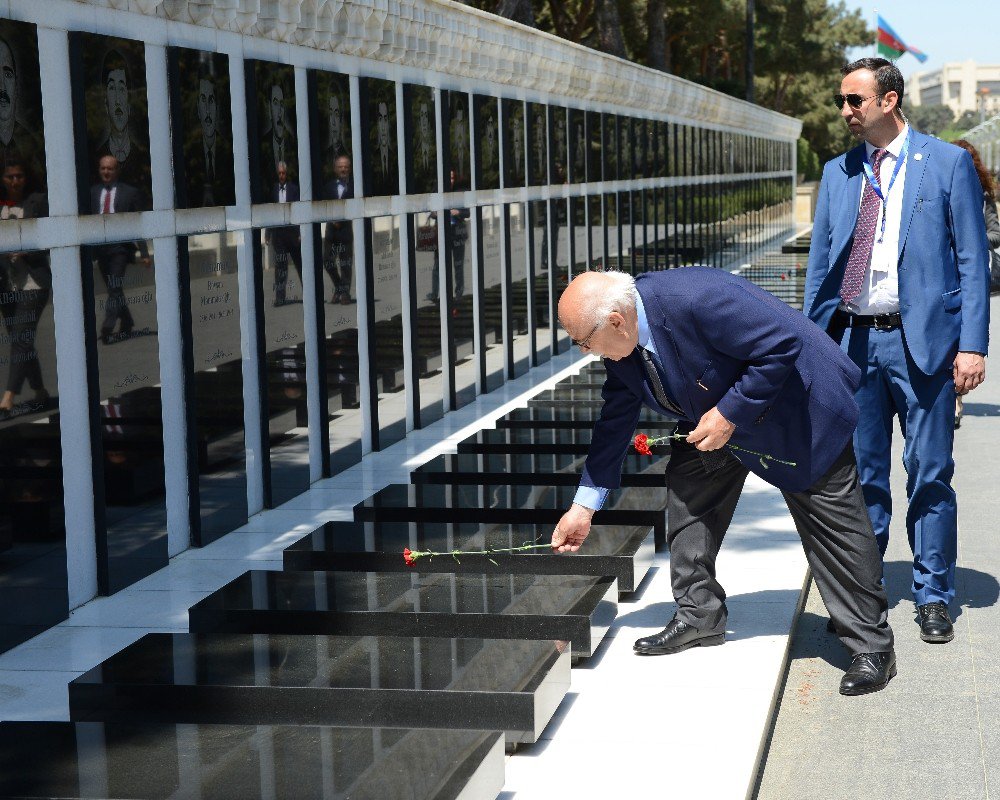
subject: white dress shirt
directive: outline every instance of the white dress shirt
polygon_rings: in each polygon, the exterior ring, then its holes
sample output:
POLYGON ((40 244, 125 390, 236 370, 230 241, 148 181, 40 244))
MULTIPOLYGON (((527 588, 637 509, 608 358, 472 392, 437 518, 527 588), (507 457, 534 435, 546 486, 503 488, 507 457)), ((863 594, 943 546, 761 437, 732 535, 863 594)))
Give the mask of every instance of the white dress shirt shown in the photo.
MULTIPOLYGON (((870 265, 863 281, 859 296, 849 304, 841 304, 841 309, 857 314, 866 315, 893 313, 899 311, 898 273, 898 254, 903 192, 907 167, 903 162, 884 204, 880 203, 880 215, 877 220, 870 265), (881 214, 885 214, 885 232, 881 242, 879 240, 881 228, 881 214)), ((885 195, 909 130, 907 125, 903 130, 886 148, 887 152, 881 164, 879 185, 885 195)), ((870 162, 875 147, 866 141, 865 146, 870 162)), ((869 183, 865 176, 862 182, 862 192, 858 199, 859 209, 864 188, 869 183)))

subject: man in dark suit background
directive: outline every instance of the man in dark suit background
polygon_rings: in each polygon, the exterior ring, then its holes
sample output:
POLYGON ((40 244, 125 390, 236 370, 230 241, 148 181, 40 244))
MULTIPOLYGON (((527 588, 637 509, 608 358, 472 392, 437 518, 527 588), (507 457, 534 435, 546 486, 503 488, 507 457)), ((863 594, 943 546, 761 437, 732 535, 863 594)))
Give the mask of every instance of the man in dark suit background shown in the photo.
POLYGON ((905 440, 903 460, 907 475, 906 529, 913 554, 911 591, 915 602, 922 641, 945 644, 955 636, 947 606, 954 597, 957 554, 957 498, 952 486, 955 396, 969 392, 984 380, 989 327, 989 250, 985 231, 982 187, 968 152, 911 129, 901 111, 904 83, 898 68, 885 59, 865 58, 844 67, 837 105, 858 146, 826 164, 820 188, 808 262, 804 309, 811 319, 841 342, 863 374, 856 398, 861 409, 855 444, 864 495, 882 554, 888 543, 891 513, 890 472, 893 417, 897 417, 905 440))
MULTIPOLYGON (((143 265, 148 266, 151 261, 145 241, 140 240, 99 245, 94 248, 98 265, 107 288, 107 297, 105 305, 105 317, 100 330, 101 341, 106 345, 128 338, 134 326, 134 321, 128 308, 124 292, 124 280, 129 265, 135 261, 135 254, 138 249, 143 265), (119 331, 115 334, 115 327, 120 324, 119 331)), ((100 183, 91 186, 91 214, 129 213, 142 210, 141 198, 136 188, 119 181, 119 163, 113 155, 104 155, 99 161, 100 183)))
MULTIPOLYGON (((266 229, 265 242, 273 245, 275 258, 274 305, 279 306, 286 302, 286 289, 288 274, 288 260, 293 262, 301 284, 302 269, 301 264, 301 237, 299 225, 286 225, 266 229)), ((286 203, 295 202, 300 199, 299 188, 295 181, 289 180, 287 163, 283 161, 277 163, 278 181, 272 186, 270 202, 286 203)))
POLYGON ((671 581, 678 612, 662 632, 636 641, 635 651, 642 655, 671 654, 693 647, 723 644, 727 620, 726 593, 716 578, 715 561, 750 470, 782 491, 818 586, 853 662, 839 685, 842 694, 863 694, 883 689, 896 672, 886 593, 880 583, 880 557, 861 494, 851 440, 859 411, 852 395, 860 377, 858 368, 823 331, 791 307, 742 278, 721 270, 692 267, 632 276, 617 272, 586 272, 574 279, 559 300, 559 321, 580 349, 605 356, 604 400, 577 495, 553 532, 552 545, 558 552, 576 551, 589 533, 591 518, 620 480, 621 467, 643 405, 679 420, 678 431, 687 437, 673 445, 666 472, 671 581))
MULTIPOLYGON (((353 232, 351 220, 328 221, 324 234, 323 251, 323 265, 333 282, 334 292, 331 302, 347 305, 352 302, 350 293, 353 268, 353 232)), ((352 199, 354 194, 351 158, 346 155, 340 155, 334 161, 334 178, 325 185, 323 194, 325 199, 352 199)))

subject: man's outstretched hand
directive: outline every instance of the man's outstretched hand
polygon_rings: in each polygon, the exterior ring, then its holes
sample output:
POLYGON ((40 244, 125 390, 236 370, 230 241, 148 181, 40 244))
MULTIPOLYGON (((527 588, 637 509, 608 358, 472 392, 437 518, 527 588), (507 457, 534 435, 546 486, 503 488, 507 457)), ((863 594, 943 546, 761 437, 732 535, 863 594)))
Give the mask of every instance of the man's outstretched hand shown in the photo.
POLYGON ((564 514, 555 528, 552 535, 551 545, 554 551, 559 553, 574 552, 578 550, 590 532, 592 517, 595 511, 575 502, 568 511, 564 514))

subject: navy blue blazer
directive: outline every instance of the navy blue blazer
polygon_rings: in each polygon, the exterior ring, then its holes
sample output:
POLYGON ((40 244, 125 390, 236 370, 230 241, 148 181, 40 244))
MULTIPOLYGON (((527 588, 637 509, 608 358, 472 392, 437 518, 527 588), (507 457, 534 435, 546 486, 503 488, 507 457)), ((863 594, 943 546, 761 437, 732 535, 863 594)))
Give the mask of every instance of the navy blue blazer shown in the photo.
MULTIPOLYGON (((898 259, 899 301, 906 343, 914 362, 925 375, 951 369, 957 350, 988 353, 990 259, 983 212, 983 191, 970 155, 963 149, 912 130, 903 190, 898 259)), ((864 178, 864 143, 826 164, 819 192, 808 262, 804 310, 824 331, 840 302, 839 292, 852 244, 864 178)))
MULTIPOLYGON (((745 466, 771 484, 783 490, 802 491, 813 485, 828 469, 850 441, 859 415, 854 396, 861 372, 828 335, 799 312, 743 278, 723 270, 701 267, 690 267, 640 275, 636 282, 665 379, 665 387, 688 421, 695 423, 714 406, 736 427, 730 443, 797 464, 791 468, 737 451, 731 451, 745 466)), ((581 484, 612 489, 619 487, 621 466, 628 451, 643 404, 671 417, 652 394, 637 350, 621 361, 604 360, 607 375, 603 390, 604 405, 595 428, 581 484)))

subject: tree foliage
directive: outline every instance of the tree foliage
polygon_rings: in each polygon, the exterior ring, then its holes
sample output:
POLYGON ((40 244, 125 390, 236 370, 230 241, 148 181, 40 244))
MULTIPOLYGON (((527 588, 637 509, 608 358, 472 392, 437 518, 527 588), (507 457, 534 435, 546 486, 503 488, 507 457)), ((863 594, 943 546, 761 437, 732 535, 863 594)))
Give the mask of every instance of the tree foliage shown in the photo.
POLYGON ((951 108, 945 105, 922 105, 920 106, 904 106, 904 112, 914 128, 922 132, 937 136, 952 124, 955 118, 954 113, 951 108))
MULTIPOLYGON (((530 2, 536 27, 569 39, 685 78, 738 97, 744 97, 746 0, 506 0, 466 0, 469 5, 496 13, 530 2)), ((831 99, 840 83, 839 67, 846 61, 846 49, 872 43, 875 34, 866 24, 859 10, 849 11, 842 0, 755 0, 755 95, 759 104, 803 120, 803 137, 823 162, 850 146, 852 140, 831 99)))

